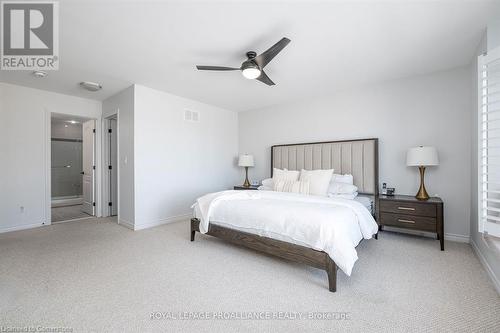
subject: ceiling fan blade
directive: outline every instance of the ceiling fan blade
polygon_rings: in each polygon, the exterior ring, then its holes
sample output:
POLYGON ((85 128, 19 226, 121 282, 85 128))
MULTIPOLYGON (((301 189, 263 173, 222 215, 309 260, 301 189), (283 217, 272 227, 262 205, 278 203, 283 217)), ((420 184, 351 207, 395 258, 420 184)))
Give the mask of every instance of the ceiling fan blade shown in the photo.
POLYGON ((198 66, 197 64, 196 68, 199 70, 204 70, 221 71, 229 71, 240 70, 240 68, 236 68, 219 66, 198 66))
POLYGON ((285 37, 282 39, 267 50, 258 56, 254 59, 261 69, 265 67, 278 53, 282 51, 284 47, 286 47, 291 40, 285 37))
POLYGON ((275 85, 275 83, 268 77, 264 71, 261 71, 261 74, 256 80, 260 81, 270 86, 275 85))

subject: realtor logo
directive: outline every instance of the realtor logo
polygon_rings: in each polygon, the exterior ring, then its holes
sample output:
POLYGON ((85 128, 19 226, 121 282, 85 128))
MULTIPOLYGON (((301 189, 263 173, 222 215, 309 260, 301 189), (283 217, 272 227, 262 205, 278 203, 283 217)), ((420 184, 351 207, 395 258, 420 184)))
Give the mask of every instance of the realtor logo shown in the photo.
POLYGON ((59 62, 58 47, 58 3, 54 1, 39 1, 35 2, 21 1, 1 1, 1 64, 0 68, 3 70, 57 70, 59 62))

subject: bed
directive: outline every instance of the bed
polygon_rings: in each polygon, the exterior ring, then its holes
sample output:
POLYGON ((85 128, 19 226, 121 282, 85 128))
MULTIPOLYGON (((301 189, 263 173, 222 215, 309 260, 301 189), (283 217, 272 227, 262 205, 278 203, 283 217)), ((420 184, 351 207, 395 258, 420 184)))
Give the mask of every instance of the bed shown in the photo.
POLYGON ((335 169, 335 173, 351 174, 361 196, 357 200, 339 199, 290 193, 266 191, 224 191, 211 194, 199 199, 194 206, 195 216, 191 221, 191 241, 194 241, 196 231, 203 233, 258 251, 325 270, 328 276, 329 291, 336 292, 337 269, 340 268, 349 276, 357 256, 355 248, 363 239, 368 239, 377 234, 378 228, 372 216, 376 216, 377 209, 378 167, 378 139, 360 139, 353 140, 277 145, 271 147, 271 177, 273 168, 293 170, 335 169))

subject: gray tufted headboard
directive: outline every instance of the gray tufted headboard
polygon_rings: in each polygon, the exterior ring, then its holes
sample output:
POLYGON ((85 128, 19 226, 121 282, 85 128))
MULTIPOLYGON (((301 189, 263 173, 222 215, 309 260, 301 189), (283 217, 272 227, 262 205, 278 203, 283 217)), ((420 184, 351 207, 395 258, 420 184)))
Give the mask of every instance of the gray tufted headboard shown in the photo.
POLYGON ((377 196, 378 192, 378 139, 372 138, 370 139, 363 139, 321 142, 277 145, 271 146, 271 176, 274 168, 296 170, 333 169, 336 174, 353 174, 354 183, 358 188, 359 193, 377 196))

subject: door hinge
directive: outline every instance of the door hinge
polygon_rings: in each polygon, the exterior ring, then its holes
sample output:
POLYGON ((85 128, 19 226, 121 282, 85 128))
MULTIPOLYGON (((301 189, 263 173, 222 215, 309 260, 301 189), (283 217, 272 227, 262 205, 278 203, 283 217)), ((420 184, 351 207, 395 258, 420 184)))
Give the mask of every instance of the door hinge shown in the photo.
POLYGON ((96 168, 95 164, 92 168, 93 168, 94 171, 96 168))
POLYGON ((112 133, 112 129, 108 129, 108 133, 112 133))
POLYGON ((110 166, 109 164, 108 169, 111 170, 112 168, 111 164, 110 166))
POLYGON ((92 206, 94 206, 95 208, 96 204, 95 201, 94 203, 93 201, 92 206))
POLYGON ((108 205, 111 206, 112 206, 112 202, 109 202, 108 205))
POLYGON ((95 129, 96 128, 92 129, 92 133, 95 133, 95 129))

